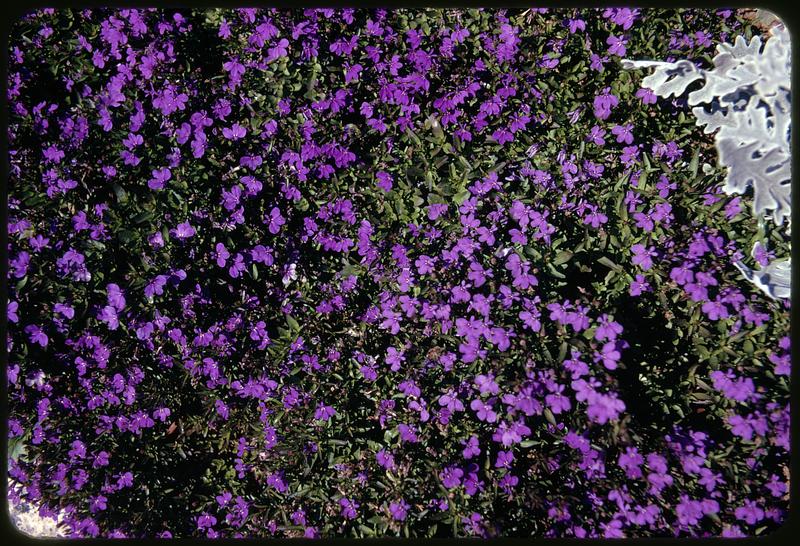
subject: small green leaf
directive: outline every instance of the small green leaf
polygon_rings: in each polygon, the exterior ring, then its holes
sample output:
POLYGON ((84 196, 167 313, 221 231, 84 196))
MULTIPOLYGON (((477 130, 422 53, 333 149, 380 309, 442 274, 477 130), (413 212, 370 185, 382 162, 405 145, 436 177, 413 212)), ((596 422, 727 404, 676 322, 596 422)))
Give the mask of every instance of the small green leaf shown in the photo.
POLYGON ((617 272, 622 271, 622 267, 617 264, 607 257, 603 256, 597 260, 597 262, 617 272))
POLYGON ((689 165, 689 170, 693 178, 697 175, 699 162, 700 147, 696 147, 689 165))
POLYGON ((115 183, 111 186, 114 192, 119 203, 124 203, 128 201, 127 193, 119 184, 115 183))
POLYGON ((142 224, 150 220, 154 217, 153 212, 145 211, 140 213, 133 217, 132 221, 136 224, 142 224))
POLYGON ((299 323, 291 316, 290 315, 286 315, 286 321, 289 326, 295 331, 299 331, 301 328, 299 323))
POLYGON ((470 197, 470 192, 466 189, 459 192, 455 195, 453 197, 453 201, 459 206, 470 197))
POLYGON ((566 250, 562 250, 557 254, 552 263, 555 265, 560 265, 569 261, 572 257, 574 255, 573 252, 566 250))

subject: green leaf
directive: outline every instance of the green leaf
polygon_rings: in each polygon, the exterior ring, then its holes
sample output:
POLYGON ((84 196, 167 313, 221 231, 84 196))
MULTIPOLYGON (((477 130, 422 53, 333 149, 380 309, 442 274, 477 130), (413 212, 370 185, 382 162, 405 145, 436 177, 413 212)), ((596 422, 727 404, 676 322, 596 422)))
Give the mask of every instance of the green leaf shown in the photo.
POLYGON ((292 316, 288 315, 286 315, 286 321, 290 328, 295 331, 299 331, 301 328, 299 323, 292 316))
POLYGON ((558 252, 554 259, 552 263, 555 265, 560 265, 569 261, 572 257, 574 255, 573 252, 567 250, 563 250, 558 252))
POLYGON ((17 437, 9 439, 8 444, 8 456, 16 462, 19 458, 19 457, 25 454, 26 450, 24 441, 24 437, 17 437))
POLYGON ((692 178, 696 177, 698 170, 699 163, 700 147, 696 147, 693 154, 691 161, 689 165, 689 170, 691 174, 692 178))
POLYGON ((130 243, 132 241, 136 238, 136 233, 130 230, 123 230, 119 232, 118 237, 119 241, 124 244, 130 243))
POLYGON ((132 218, 133 223, 138 224, 142 224, 149 221, 153 219, 154 215, 153 212, 145 211, 138 214, 132 218))
POLYGON ((119 203, 127 203, 128 199, 126 191, 117 183, 113 183, 112 188, 114 192, 119 203))
POLYGON ((552 263, 546 263, 546 268, 549 274, 556 278, 561 279, 566 279, 566 276, 562 273, 555 269, 555 268, 552 263))
POLYGON ((463 202, 467 200, 471 194, 468 190, 464 189, 456 194, 457 195, 453 196, 453 200, 455 204, 460 206, 463 202))
POLYGON ((624 269, 620 266, 614 262, 609 258, 604 256, 597 260, 597 264, 598 263, 607 267, 617 272, 620 272, 624 269))
POLYGON ((15 285, 15 291, 17 294, 27 285, 29 278, 27 275, 26 276, 19 280, 15 285))

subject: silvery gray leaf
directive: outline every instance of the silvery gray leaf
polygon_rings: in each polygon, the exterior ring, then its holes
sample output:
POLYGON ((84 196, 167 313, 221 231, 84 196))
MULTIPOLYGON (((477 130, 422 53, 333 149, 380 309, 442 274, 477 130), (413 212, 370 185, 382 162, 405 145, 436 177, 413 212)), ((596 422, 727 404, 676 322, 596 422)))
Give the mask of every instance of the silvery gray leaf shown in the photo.
POLYGON ((774 261, 767 266, 758 270, 752 270, 740 262, 734 264, 748 280, 773 299, 788 299, 791 295, 791 260, 774 261))
POLYGON ((753 186, 753 208, 756 215, 767 215, 769 211, 776 224, 780 224, 791 215, 791 167, 789 159, 784 150, 775 147, 764 154, 757 143, 742 145, 732 139, 725 139, 718 142, 719 161, 722 166, 726 166, 728 170, 723 189, 727 194, 744 193, 748 187, 753 186))

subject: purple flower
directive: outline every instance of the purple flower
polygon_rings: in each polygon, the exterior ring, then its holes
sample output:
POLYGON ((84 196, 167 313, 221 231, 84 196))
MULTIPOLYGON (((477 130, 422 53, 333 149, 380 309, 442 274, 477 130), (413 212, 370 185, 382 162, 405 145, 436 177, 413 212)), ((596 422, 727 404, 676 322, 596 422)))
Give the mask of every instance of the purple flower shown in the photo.
POLYGON ((614 519, 609 522, 601 524, 601 528, 603 529, 603 538, 624 538, 625 536, 624 532, 622 531, 623 523, 620 519, 614 519))
POLYGON ((148 237, 148 243, 155 249, 163 248, 165 244, 163 236, 161 232, 157 231, 148 237))
POLYGON ((480 374, 475 377, 474 383, 478 388, 481 394, 491 394, 495 395, 499 393, 499 387, 495 380, 493 374, 486 375, 480 374))
POLYGON ((610 8, 603 11, 603 16, 610 19, 614 24, 619 25, 625 30, 628 30, 633 24, 638 17, 640 13, 638 9, 622 8, 610 8))
POLYGON ((250 337, 252 340, 260 342, 258 348, 262 350, 272 343, 266 329, 266 323, 263 321, 258 321, 253 327, 250 333, 250 337))
POLYGON ((361 64, 357 64, 350 66, 345 63, 345 83, 349 83, 358 79, 359 75, 363 69, 363 67, 361 64))
POLYGON ((740 437, 747 441, 752 440, 754 431, 750 421, 737 414, 730 415, 727 420, 729 425, 731 426, 731 430, 735 435, 740 437))
POLYGON ((633 265, 639 265, 644 270, 649 270, 653 265, 652 256, 655 254, 653 246, 647 247, 641 244, 634 244, 631 248, 633 255, 632 261, 633 265))
POLYGON ((626 471, 627 476, 632 479, 639 479, 643 475, 641 467, 644 462, 644 458, 638 452, 637 448, 633 447, 627 447, 625 452, 620 454, 618 461, 619 467, 626 471))
POLYGON ((9 261, 9 269, 13 270, 14 277, 19 278, 23 278, 27 273, 28 268, 30 263, 30 257, 29 253, 22 251, 14 258, 9 261))
POLYGON ((286 224, 286 220, 282 215, 280 209, 276 207, 273 207, 270 212, 270 215, 268 220, 269 224, 269 229, 270 233, 274 234, 278 234, 280 231, 282 226, 286 224))
POLYGON ((402 365, 405 359, 403 352, 394 347, 389 347, 387 350, 387 355, 385 360, 386 364, 390 366, 391 371, 396 372, 400 370, 402 365))
POLYGON ((218 415, 223 419, 228 419, 229 415, 229 408, 223 401, 219 399, 215 401, 215 410, 218 415))
POLYGON ((393 519, 400 521, 404 521, 407 516, 407 512, 410 506, 403 498, 398 501, 390 503, 389 508, 390 513, 393 519))
POLYGON ((592 206, 589 213, 584 217, 584 223, 596 229, 608 222, 608 217, 604 214, 599 211, 596 206, 592 206))
POLYGON ((445 488, 452 489, 458 487, 461 483, 461 479, 465 473, 460 468, 453 466, 449 466, 442 470, 439 475, 445 488))
POLYGON ((702 304, 702 311, 707 315, 710 320, 717 320, 727 318, 730 316, 727 306, 718 300, 713 301, 708 301, 702 304))
POLYGON ((266 59, 265 57, 266 62, 271 62, 280 58, 288 56, 289 41, 283 37, 275 46, 268 49, 266 59))
POLYGON ((599 126, 595 125, 591 129, 589 133, 586 138, 586 140, 595 144, 599 146, 604 146, 605 144, 604 136, 606 135, 606 131, 599 126))
POLYGON ((398 424, 398 430, 401 440, 405 442, 412 443, 417 443, 418 441, 417 433, 414 427, 403 423, 398 424))
POLYGON ((245 66, 240 63, 236 60, 231 60, 223 64, 223 69, 230 74, 231 79, 239 79, 244 74, 246 70, 245 66))
POLYGON ((14 301, 9 301, 7 307, 7 317, 8 321, 13 323, 17 323, 19 319, 17 314, 18 306, 18 302, 14 301))
POLYGON ((476 399, 471 402, 470 406, 472 410, 476 412, 477 416, 480 421, 485 421, 491 423, 497 422, 497 413, 493 411, 492 406, 483 402, 479 399, 476 399))
POLYGON ((60 163, 65 156, 64 151, 60 150, 52 145, 43 150, 43 154, 45 158, 49 161, 55 163, 60 163))
POLYGON ((378 464, 388 470, 391 470, 395 468, 395 463, 394 458, 392 452, 383 449, 376 452, 376 460, 378 464))
POLYGON ((464 411, 464 407, 463 403, 459 400, 458 395, 452 391, 448 391, 448 392, 440 396, 438 400, 438 404, 443 407, 445 407, 451 412, 457 412, 464 411))
POLYGON ((624 125, 614 125, 611 130, 612 134, 616 136, 616 142, 618 143, 633 144, 633 124, 626 124, 624 125))
POLYGON ((347 519, 354 519, 358 516, 357 510, 360 505, 356 502, 352 500, 345 498, 341 498, 339 501, 342 516, 347 519))
POLYGON ((431 221, 435 221, 446 213, 448 209, 448 205, 444 204, 432 204, 427 207, 428 217, 431 221))
POLYGON ((31 343, 35 343, 40 345, 42 347, 46 347, 49 341, 48 337, 40 327, 36 325, 27 325, 24 330, 29 336, 31 343))
POLYGON ((183 222, 178 225, 171 233, 175 238, 183 240, 193 237, 196 233, 195 229, 187 222, 183 222))
POLYGON ((392 176, 388 173, 384 171, 379 171, 375 174, 377 181, 377 186, 383 191, 388 193, 392 189, 393 185, 393 181, 392 176))
POLYGON ((266 480, 267 484, 268 485, 276 490, 281 493, 285 493, 288 489, 288 487, 283 479, 282 472, 276 472, 269 475, 266 480))
POLYGON ((117 489, 120 490, 124 488, 131 487, 133 486, 133 474, 130 472, 126 472, 118 476, 117 483, 117 489))
POLYGON ((166 421, 171 414, 170 408, 163 407, 153 411, 153 418, 158 420, 162 422, 166 422, 166 421))
POLYGON ((466 447, 462 450, 462 454, 465 459, 470 459, 480 454, 479 442, 477 437, 473 435, 466 442, 462 441, 461 443, 466 447))
MULTIPOLYGON (((117 311, 122 311, 126 305, 126 301, 123 292, 118 285, 114 283, 109 283, 106 288, 107 292, 107 298, 109 305, 117 311)), ((67 317, 71 319, 71 316, 67 317)))
POLYGON ((625 56, 626 51, 627 39, 623 37, 617 37, 612 35, 607 38, 606 42, 609 47, 608 52, 613 55, 616 55, 621 57, 625 56))
POLYGON ((772 474, 769 481, 765 487, 769 490, 773 497, 779 498, 785 495, 788 490, 788 485, 780 480, 779 476, 772 474))
POLYGON ((229 211, 236 209, 240 202, 242 194, 242 190, 240 186, 236 185, 228 190, 222 189, 222 203, 224 208, 229 211))
POLYGON ((99 320, 107 324, 110 330, 116 330, 119 326, 119 322, 117 314, 117 310, 113 307, 109 305, 102 308, 97 316, 98 320, 99 320))
POLYGON ((97 495, 89 498, 89 511, 93 514, 107 509, 107 503, 108 499, 103 495, 97 495))
POLYGON ((739 507, 735 510, 735 514, 736 518, 750 525, 754 525, 763 519, 765 514, 764 510, 753 500, 747 500, 743 506, 739 507))
POLYGON ((93 468, 98 468, 103 467, 108 465, 110 456, 106 451, 101 451, 95 455, 92 465, 93 468))
POLYGON ((650 89, 646 88, 640 88, 634 95, 641 100, 642 104, 655 104, 657 101, 657 97, 654 92, 650 89))
POLYGON ((50 240, 49 238, 46 238, 41 235, 37 235, 28 241, 33 251, 35 252, 39 252, 43 249, 48 247, 48 244, 50 240))
POLYGON ((71 448, 67 455, 72 459, 83 459, 86 455, 86 447, 84 443, 79 440, 76 440, 71 443, 71 448))
POLYGON ((152 172, 152 178, 148 182, 148 187, 153 190, 160 190, 164 188, 166 184, 166 182, 170 180, 172 176, 171 170, 166 167, 158 169, 154 169, 152 172))
POLYGON ((608 62, 609 59, 606 57, 598 55, 594 53, 590 55, 590 68, 598 72, 602 73, 604 70, 604 64, 608 62))
POLYGON ((594 114, 597 119, 604 120, 610 116, 611 110, 619 104, 619 99, 614 95, 610 93, 610 88, 606 87, 601 94, 595 97, 593 104, 594 114))
POLYGON ((314 419, 318 420, 327 421, 334 415, 336 414, 336 410, 333 407, 322 404, 319 404, 315 410, 314 419))
POLYGON ((245 137, 247 133, 246 129, 241 125, 235 122, 231 127, 227 127, 222 129, 223 136, 227 139, 236 141, 241 139, 245 137))
POLYGON ((623 329, 621 325, 610 318, 608 314, 603 314, 600 320, 600 323, 595 331, 595 339, 599 341, 608 340, 615 340, 618 335, 622 333, 623 329))
POLYGON ((587 400, 588 404, 587 415, 591 421, 601 424, 618 419, 620 413, 625 410, 625 405, 623 401, 618 399, 615 395, 607 395, 595 392, 591 392, 587 400))
POLYGON ((567 27, 571 34, 575 34, 579 30, 584 31, 586 28, 586 24, 584 20, 578 18, 576 19, 569 19, 566 23, 567 27))
POLYGON ((613 341, 609 341, 603 345, 601 352, 596 354, 597 360, 601 361, 606 369, 613 370, 617 368, 617 364, 621 355, 617 348, 617 343, 613 341))
POLYGON ((745 402, 751 399, 756 400, 755 386, 752 379, 748 377, 738 378, 729 369, 727 373, 720 370, 715 370, 710 373, 710 377, 712 381, 714 388, 720 391, 729 399, 738 402, 745 402))
POLYGON ((225 267, 227 259, 230 257, 230 254, 222 243, 216 243, 215 250, 216 262, 219 267, 225 267))
POLYGON ((203 512, 197 519, 197 529, 201 530, 213 527, 217 523, 217 519, 213 516, 207 513, 208 512, 203 512))
POLYGON ((512 451, 505 451, 499 450, 495 464, 495 468, 505 468, 510 469, 514 458, 512 451))
POLYGON ((553 386, 548 385, 547 388, 552 392, 545 396, 545 401, 548 407, 554 415, 557 415, 568 411, 572 406, 570 398, 562 394, 565 388, 563 385, 554 384, 553 386))
POLYGON ((422 275, 430 273, 434 271, 434 266, 435 262, 434 259, 426 255, 422 255, 415 261, 415 265, 417 268, 419 274, 422 275))

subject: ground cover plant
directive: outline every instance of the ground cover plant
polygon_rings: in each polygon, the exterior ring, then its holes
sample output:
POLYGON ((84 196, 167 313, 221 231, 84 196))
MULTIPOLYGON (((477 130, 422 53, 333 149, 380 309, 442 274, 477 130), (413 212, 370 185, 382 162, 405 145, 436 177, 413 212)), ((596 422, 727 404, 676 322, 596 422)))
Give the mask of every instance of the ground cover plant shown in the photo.
POLYGON ((765 534, 781 526, 788 508, 789 412, 789 300, 770 297, 742 277, 737 262, 753 269, 789 252, 785 233, 753 215, 752 194, 726 195, 712 136, 697 127, 685 97, 661 98, 640 84, 647 71, 624 70, 621 60, 692 61, 708 69, 717 44, 763 33, 732 11, 614 10, 38 10, 16 22, 9 51, 9 149, 7 350, 11 495, 41 506, 42 514, 62 513, 69 536, 152 537, 740 536, 765 534))

